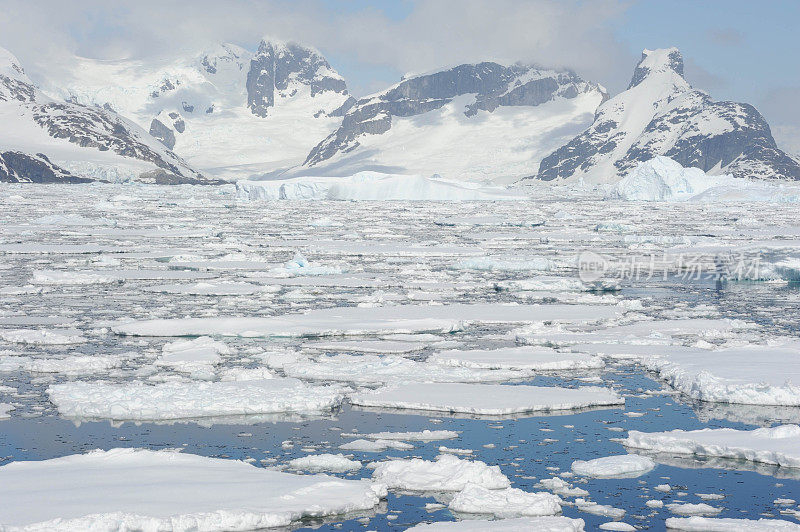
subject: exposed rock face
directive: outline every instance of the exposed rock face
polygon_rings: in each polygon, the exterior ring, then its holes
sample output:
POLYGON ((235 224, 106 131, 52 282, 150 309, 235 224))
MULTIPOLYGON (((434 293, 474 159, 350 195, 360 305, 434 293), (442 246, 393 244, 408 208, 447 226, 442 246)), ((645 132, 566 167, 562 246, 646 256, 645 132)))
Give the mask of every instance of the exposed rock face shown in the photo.
POLYGON ((285 44, 262 41, 256 54, 251 60, 246 82, 247 105, 255 115, 266 118, 269 108, 275 106, 275 92, 288 92, 289 97, 293 95, 292 91, 297 91, 296 84, 309 86, 312 97, 322 92, 329 91, 346 94, 347 90, 344 79, 335 72, 321 55, 314 50, 291 43, 285 44))
POLYGON ((0 182, 23 183, 81 183, 90 182, 91 180, 75 176, 66 170, 55 165, 43 154, 32 155, 16 151, 8 151, 0 153, 0 182))
POLYGON ((410 117, 438 109, 452 102, 455 97, 474 94, 475 101, 467 106, 463 112, 467 117, 474 116, 480 110, 491 112, 502 106, 537 106, 553 100, 558 97, 570 99, 587 92, 599 90, 597 86, 586 82, 572 72, 562 72, 518 65, 508 67, 492 62, 476 64, 467 64, 431 74, 418 76, 407 79, 383 93, 356 101, 350 99, 336 112, 344 115, 341 127, 315 147, 306 158, 305 165, 312 166, 319 164, 341 153, 347 153, 359 147, 359 138, 365 135, 380 135, 392 128, 392 117, 410 117))
POLYGON ((706 93, 694 89, 683 79, 683 61, 679 50, 672 48, 644 52, 627 90, 601 105, 592 126, 543 160, 537 178, 544 180, 552 180, 582 177, 594 182, 613 181, 629 173, 638 163, 664 154, 686 167, 696 167, 711 173, 730 173, 737 177, 800 179, 800 164, 777 147, 767 123, 753 106, 741 103, 713 101, 706 93))
POLYGON ((149 131, 150 135, 151 135, 158 140, 168 148, 173 149, 175 145, 175 135, 172 129, 169 128, 156 118, 154 118, 151 123, 149 131))
MULTIPOLYGON (((163 182, 176 183, 205 183, 209 181, 169 150, 165 149, 141 128, 116 114, 110 105, 92 106, 71 102, 56 102, 40 93, 34 86, 12 54, 0 48, 0 110, 7 119, 0 127, 10 127, 12 145, 25 145, 25 149, 6 152, 12 154, 7 161, 5 173, 9 180, 12 174, 23 181, 44 182, 81 182, 79 178, 53 164, 41 152, 34 156, 30 152, 49 150, 48 138, 63 139, 81 148, 112 152, 124 158, 151 163, 153 168, 168 176, 163 182), (14 138, 13 130, 23 125, 28 133, 25 139, 14 138), (43 132, 32 131, 28 125, 32 123, 41 128, 43 132)), ((90 152, 76 149, 72 156, 62 156, 70 162, 81 162, 83 156, 91 160, 90 152)))

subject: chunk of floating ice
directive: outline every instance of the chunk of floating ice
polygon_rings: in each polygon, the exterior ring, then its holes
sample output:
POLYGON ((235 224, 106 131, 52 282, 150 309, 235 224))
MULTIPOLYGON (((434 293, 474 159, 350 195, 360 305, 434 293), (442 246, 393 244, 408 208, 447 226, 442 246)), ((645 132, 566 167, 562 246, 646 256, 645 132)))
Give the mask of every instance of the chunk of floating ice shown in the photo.
MULTIPOLYGON (((343 352, 376 353, 399 354, 414 352, 424 349, 428 344, 421 342, 415 342, 384 340, 364 340, 360 341, 320 342, 304 344, 303 347, 320 351, 343 352)), ((435 337, 435 341, 441 340, 441 338, 435 337)))
POLYGON ((35 330, 31 329, 0 329, 0 339, 12 343, 35 345, 66 345, 84 343, 88 340, 81 335, 79 331, 75 330, 60 330, 56 331, 52 330, 40 329, 35 330))
POLYGON ((349 459, 341 454, 320 454, 318 455, 310 455, 290 460, 288 463, 289 468, 292 469, 314 472, 324 472, 343 473, 352 471, 356 471, 362 468, 362 462, 349 459))
POLYGON ((344 397, 342 389, 336 386, 312 386, 295 379, 277 378, 268 380, 252 381, 200 382, 170 382, 154 385, 145 385, 140 382, 117 384, 98 382, 70 382, 49 386, 47 393, 62 415, 73 418, 124 420, 164 420, 252 414, 293 413, 308 413, 328 410, 340 404, 344 397))
POLYGON ((452 448, 444 446, 439 446, 438 451, 443 454, 447 454, 462 455, 468 456, 473 454, 474 450, 470 449, 452 448))
POLYGON ((294 521, 307 517, 319 517, 373 509, 385 494, 379 485, 357 480, 343 480, 325 475, 295 475, 255 467, 243 462, 180 453, 119 448, 41 461, 13 462, 0 467, 0 526, 21 527, 43 530, 248 530, 290 525, 294 521))
POLYGON ((370 171, 363 171, 352 175, 343 177, 300 177, 282 180, 250 181, 237 181, 236 186, 237 199, 245 200, 352 200, 371 201, 375 200, 442 201, 525 200, 527 196, 502 188, 416 175, 389 174, 370 171))
POLYGON ((478 520, 439 522, 428 524, 421 524, 408 529, 417 532, 447 532, 451 531, 470 532, 484 532, 488 529, 495 531, 522 532, 530 531, 543 532, 584 532, 585 522, 581 519, 577 519, 561 516, 542 516, 538 517, 528 517, 496 520, 490 522, 478 520))
POLYGON ((556 495, 543 492, 531 493, 515 488, 498 489, 493 490, 477 484, 469 483, 453 498, 448 507, 452 512, 491 515, 501 519, 525 516, 533 516, 554 515, 561 512, 561 499, 556 495))
POLYGON ((495 284, 495 288, 504 291, 584 291, 590 288, 578 279, 571 278, 551 277, 542 276, 524 279, 500 281, 495 284))
POLYGON ((722 511, 720 508, 713 507, 704 503, 698 503, 694 504, 690 503, 675 503, 671 504, 666 504, 667 508, 673 513, 680 515, 690 516, 697 515, 701 516, 716 515, 722 511))
POLYGON ((575 504, 578 510, 595 515, 597 515, 614 519, 621 519, 626 514, 626 510, 613 507, 609 505, 605 505, 579 498, 575 500, 575 504))
POLYGON ((658 500, 652 499, 654 500, 649 500, 645 502, 645 505, 650 508, 661 508, 664 506, 664 502, 662 500, 658 500))
POLYGON ((11 356, 7 357, 0 357, 0 372, 23 370, 36 373, 54 373, 73 376, 80 375, 90 375, 104 372, 110 369, 119 367, 125 362, 125 357, 121 355, 82 355, 78 354, 59 358, 40 358, 11 356))
POLYGON ((569 483, 558 477, 554 477, 550 479, 544 479, 539 482, 540 486, 564 497, 584 497, 589 495, 589 492, 581 488, 574 487, 569 483))
POLYGON ((7 419, 11 417, 10 412, 15 410, 15 406, 11 404, 5 403, 0 403, 0 419, 7 419))
POLYGON ((181 294, 203 296, 253 295, 252 294, 272 292, 271 287, 242 282, 200 282, 186 285, 179 284, 163 285, 143 288, 147 291, 174 294, 181 294))
POLYGON ((543 257, 534 257, 526 259, 505 258, 497 257, 476 257, 459 261, 454 267, 458 269, 474 270, 493 271, 507 271, 511 272, 524 271, 548 271, 554 269, 555 265, 551 260, 543 257))
POLYGON ((121 252, 125 250, 111 246, 105 246, 93 244, 49 244, 27 243, 9 243, 7 244, 0 244, 0 253, 13 254, 93 254, 107 252, 121 252))
POLYGON ((634 478, 645 474, 652 470, 655 466, 655 462, 650 458, 633 454, 603 457, 587 461, 578 460, 573 462, 571 468, 573 472, 580 475, 598 478, 634 478))
POLYGON ((118 325, 111 329, 117 334, 143 336, 189 336, 212 335, 255 337, 286 337, 430 332, 450 332, 462 329, 471 324, 494 323, 531 323, 541 321, 576 323, 590 322, 617 317, 622 313, 618 307, 609 305, 515 305, 491 303, 474 304, 432 305, 408 305, 376 308, 344 307, 316 310, 303 314, 291 314, 273 317, 245 317, 167 319, 141 321, 118 325))
POLYGON ((604 363, 600 358, 585 354, 579 353, 560 352, 544 346, 523 346, 521 347, 511 347, 489 350, 480 349, 476 350, 453 350, 438 352, 429 357, 428 362, 432 362, 452 366, 458 366, 476 368, 547 371, 585 369, 595 369, 604 367, 604 363))
POLYGON ((691 352, 673 352, 667 349, 663 355, 644 358, 643 364, 676 389, 695 399, 712 402, 765 405, 800 406, 800 346, 748 346, 706 351, 701 357, 691 352))
POLYGON ((483 462, 464 460, 451 455, 440 455, 433 462, 420 459, 392 460, 378 463, 373 473, 373 481, 380 483, 391 489, 414 491, 460 491, 470 484, 474 484, 487 489, 504 489, 510 487, 510 481, 500 470, 499 466, 489 466, 483 462))
POLYGON ((667 518, 665 524, 668 529, 696 532, 729 532, 734 530, 738 532, 800 532, 800 524, 782 520, 764 518, 755 520, 731 518, 713 518, 694 516, 686 518, 667 518))
POLYGON ((305 379, 363 383, 410 382, 497 382, 523 378, 530 375, 530 372, 511 370, 495 370, 453 367, 412 360, 394 355, 322 355, 315 358, 300 356, 291 359, 284 355, 264 358, 269 367, 282 369, 287 376, 305 379))
POLYGON ((622 532, 635 532, 637 529, 633 526, 627 523, 614 521, 610 521, 602 524, 598 526, 599 530, 622 532))
POLYGON ((410 444, 396 440, 376 439, 377 440, 357 439, 339 446, 339 449, 352 451, 365 452, 382 452, 389 449, 400 450, 409 450, 414 448, 414 446, 410 444))
POLYGON ((418 432, 383 432, 363 434, 342 434, 343 437, 357 437, 369 439, 382 440, 399 440, 422 441, 434 441, 458 438, 459 433, 455 431, 445 430, 430 430, 426 429, 418 432))
POLYGON ((624 399, 612 390, 598 387, 562 388, 558 387, 512 386, 485 384, 439 383, 416 383, 394 387, 356 393, 350 396, 350 403, 360 406, 486 415, 505 415, 576 409, 598 406, 614 406, 624 404, 624 399))
POLYGON ((220 354, 229 354, 233 351, 222 342, 216 341, 206 335, 192 340, 180 340, 166 344, 162 349, 162 356, 155 361, 155 365, 170 367, 178 371, 189 373, 195 375, 199 378, 213 378, 213 366, 221 361, 220 354))
POLYGON ((800 425, 782 425, 771 428, 762 428, 751 430, 738 430, 730 428, 710 429, 703 429, 691 431, 677 430, 666 432, 647 433, 631 430, 623 443, 626 447, 666 453, 727 458, 750 461, 786 467, 800 468, 800 425))

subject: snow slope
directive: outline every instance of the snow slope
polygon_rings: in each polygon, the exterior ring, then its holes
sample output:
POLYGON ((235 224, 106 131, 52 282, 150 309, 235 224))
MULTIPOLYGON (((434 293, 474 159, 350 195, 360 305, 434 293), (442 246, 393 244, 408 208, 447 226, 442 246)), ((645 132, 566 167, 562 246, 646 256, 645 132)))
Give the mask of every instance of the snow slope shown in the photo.
POLYGON ((136 180, 157 183, 207 183, 206 179, 138 126, 109 109, 55 100, 43 94, 26 75, 19 62, 10 52, 0 49, 0 144, 3 151, 0 161, 0 179, 18 182, 75 181, 65 171, 76 177, 113 181, 136 180), (17 163, 17 171, 9 172, 9 167, 15 166, 9 159, 11 153, 25 154, 30 158, 23 168, 17 163))
POLYGON ((296 44, 265 38, 255 53, 232 44, 221 44, 198 54, 147 60, 103 61, 77 57, 67 79, 43 79, 44 89, 54 97, 91 105, 107 106, 135 122, 204 173, 218 177, 232 179, 264 174, 301 163, 313 145, 336 128, 342 119, 332 113, 348 99, 345 82, 316 50, 296 44))
POLYGON ((607 96, 597 85, 585 81, 573 73, 518 65, 508 67, 495 63, 462 64, 451 69, 410 77, 382 92, 349 103, 340 127, 311 150, 303 168, 293 170, 293 175, 348 175, 362 170, 429 175, 437 172, 448 179, 510 182, 537 171, 540 159, 589 124, 596 108, 607 96))
POLYGON ((715 102, 706 93, 693 89, 683 77, 683 58, 676 48, 644 50, 628 89, 602 104, 598 109, 591 127, 543 159, 537 178, 543 180, 584 180, 595 183, 613 182, 626 175, 640 162, 662 154, 685 166, 699 168, 714 175, 727 173, 739 177, 800 179, 800 162, 787 155, 778 148, 764 119, 752 105, 729 102, 715 102))

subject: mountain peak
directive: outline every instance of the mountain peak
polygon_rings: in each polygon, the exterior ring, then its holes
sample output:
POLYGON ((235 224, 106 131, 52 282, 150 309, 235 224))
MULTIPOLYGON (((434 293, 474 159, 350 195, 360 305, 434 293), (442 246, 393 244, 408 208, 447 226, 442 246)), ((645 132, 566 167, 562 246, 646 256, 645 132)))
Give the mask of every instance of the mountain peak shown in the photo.
POLYGON ((679 50, 673 46, 669 48, 657 49, 653 50, 647 49, 643 50, 641 58, 634 71, 632 79, 628 88, 633 88, 649 77, 657 75, 675 76, 676 75, 682 79, 684 75, 684 64, 682 56, 679 50))
POLYGON ((7 49, 0 47, 0 76, 3 76, 30 84, 31 82, 24 70, 21 66, 21 62, 7 49))
POLYGON ((312 97, 320 93, 330 91, 341 94, 347 94, 346 84, 344 80, 318 51, 313 48, 294 43, 265 38, 259 46, 258 51, 252 58, 247 78, 248 106, 255 115, 263 117, 267 116, 268 109, 275 106, 276 92, 290 96, 297 93, 297 86, 308 86, 312 97))

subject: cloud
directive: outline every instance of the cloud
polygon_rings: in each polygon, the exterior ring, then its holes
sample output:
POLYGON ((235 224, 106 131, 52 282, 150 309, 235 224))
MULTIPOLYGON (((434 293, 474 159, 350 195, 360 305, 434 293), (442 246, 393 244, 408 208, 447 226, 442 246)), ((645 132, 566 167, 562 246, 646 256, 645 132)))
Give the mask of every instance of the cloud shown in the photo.
POLYGON ((732 28, 716 28, 708 31, 707 36, 712 43, 723 46, 737 46, 743 44, 745 41, 745 36, 743 32, 732 28))
POLYGON ((334 4, 320 0, 202 0, 179 2, 156 0, 140 0, 134 3, 110 0, 86 0, 79 3, 56 0, 3 0, 4 15, 0 20, 0 45, 11 49, 31 71, 50 72, 57 68, 69 69, 69 59, 73 54, 101 59, 143 58, 182 53, 196 53, 216 42, 229 41, 253 49, 264 34, 310 44, 333 56, 347 57, 365 66, 404 72, 425 71, 457 63, 493 60, 509 63, 519 61, 573 69, 588 79, 600 81, 616 91, 625 85, 636 58, 616 39, 613 24, 626 11, 630 0, 493 0, 409 0, 407 16, 389 16, 377 1, 360 9, 336 10, 334 4))
POLYGON ((716 90, 725 88, 729 85, 727 81, 721 77, 707 70, 691 58, 684 58, 685 77, 693 87, 703 90, 712 94, 716 90))

